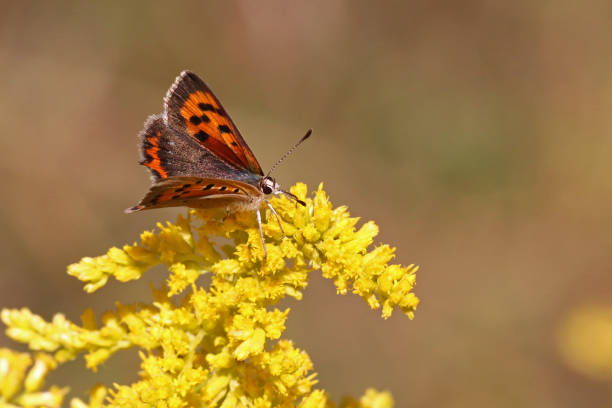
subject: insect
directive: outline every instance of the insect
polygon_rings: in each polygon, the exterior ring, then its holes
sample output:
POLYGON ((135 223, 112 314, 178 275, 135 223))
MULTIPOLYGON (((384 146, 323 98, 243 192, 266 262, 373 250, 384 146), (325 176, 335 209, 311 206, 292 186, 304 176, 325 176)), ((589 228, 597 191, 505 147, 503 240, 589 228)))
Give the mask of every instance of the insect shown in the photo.
POLYGON ((165 95, 163 113, 150 116, 145 123, 144 129, 139 135, 139 142, 142 159, 139 163, 151 170, 152 184, 149 191, 137 205, 124 210, 129 213, 156 208, 182 206, 197 208, 225 208, 229 211, 256 211, 260 234, 265 257, 267 255, 261 222, 260 209, 264 202, 276 217, 282 232, 282 226, 277 213, 265 198, 270 195, 283 194, 305 206, 304 202, 291 193, 283 190, 270 174, 301 143, 311 135, 311 129, 284 155, 279 159, 265 176, 257 160, 220 102, 204 82, 193 72, 183 70, 165 95))

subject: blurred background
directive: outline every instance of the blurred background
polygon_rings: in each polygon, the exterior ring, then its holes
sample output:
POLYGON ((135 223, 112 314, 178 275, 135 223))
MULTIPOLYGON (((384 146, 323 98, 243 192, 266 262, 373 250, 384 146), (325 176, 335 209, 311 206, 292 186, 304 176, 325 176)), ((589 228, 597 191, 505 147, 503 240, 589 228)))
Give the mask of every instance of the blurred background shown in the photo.
MULTIPOLYGON (((136 136, 148 115, 161 112, 163 95, 181 69, 191 69, 203 77, 223 102, 265 170, 311 126, 314 136, 275 172, 285 187, 302 180, 313 190, 322 181, 334 205, 348 205, 353 215, 379 223, 379 240, 397 247, 397 262, 420 264, 416 292, 422 302, 413 322, 398 312, 385 322, 357 296, 337 296, 332 283, 315 274, 302 302, 286 302, 292 309, 285 336, 309 352, 321 383, 337 402, 343 394, 361 395, 369 386, 392 391, 398 407, 602 407, 612 405, 612 363, 598 357, 581 358, 595 343, 612 347, 609 308, 612 304, 612 211, 612 114, 612 4, 608 1, 423 1, 399 2, 338 1, 120 2, 14 2, 0 1, 0 78, 2 203, 0 207, 1 307, 28 307, 47 318, 60 311, 78 322, 80 311, 91 305, 98 313, 113 307, 113 301, 149 300, 148 281, 160 285, 164 271, 152 272, 136 283, 112 284, 89 297, 77 280, 65 275, 65 267, 85 256, 101 255, 111 246, 134 242, 142 230, 152 228, 157 221, 174 220, 182 208, 125 215, 122 210, 136 203, 149 186, 149 174, 137 162, 136 136), (609 331, 584 329, 590 318, 609 331)), ((96 382, 130 382, 136 379, 137 354, 125 352, 102 367, 99 375, 83 375, 83 360, 67 364, 49 382, 68 383, 79 398, 96 382)), ((1 334, 0 346, 15 345, 1 334)))

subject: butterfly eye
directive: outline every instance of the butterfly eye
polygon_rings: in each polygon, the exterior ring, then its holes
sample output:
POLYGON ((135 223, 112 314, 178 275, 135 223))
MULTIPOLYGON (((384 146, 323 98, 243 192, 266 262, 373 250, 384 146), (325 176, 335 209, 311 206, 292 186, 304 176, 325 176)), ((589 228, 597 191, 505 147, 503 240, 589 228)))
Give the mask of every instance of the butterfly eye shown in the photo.
POLYGON ((267 195, 272 193, 272 188, 269 186, 265 184, 262 187, 262 192, 267 195))

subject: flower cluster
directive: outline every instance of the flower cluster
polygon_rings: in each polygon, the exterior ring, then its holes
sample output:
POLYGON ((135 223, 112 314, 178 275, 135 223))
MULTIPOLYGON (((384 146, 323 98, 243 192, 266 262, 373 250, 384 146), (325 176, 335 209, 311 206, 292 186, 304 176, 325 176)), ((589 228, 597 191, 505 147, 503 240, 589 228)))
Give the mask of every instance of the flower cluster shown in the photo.
MULTIPOLYGON (((121 282, 137 279, 154 266, 164 264, 170 274, 165 284, 154 290, 151 304, 118 304, 115 311, 104 313, 99 320, 90 309, 83 313, 81 326, 68 321, 59 313, 48 323, 27 309, 2 311, 2 320, 7 326, 8 336, 46 354, 41 355, 48 369, 83 354, 88 368, 93 370, 119 350, 136 347, 141 351, 140 380, 132 384, 93 388, 89 404, 73 398, 71 407, 100 406, 124 407, 141 406, 176 407, 333 407, 325 392, 314 388, 317 381, 309 356, 289 340, 281 339, 289 309, 281 310, 274 306, 287 295, 300 300, 311 271, 321 270, 324 277, 332 279, 340 295, 350 292, 360 295, 372 308, 381 308, 383 318, 389 317, 396 308, 412 319, 419 300, 413 293, 417 266, 389 265, 395 250, 384 244, 368 251, 379 228, 369 221, 356 230, 357 218, 351 218, 346 207, 333 208, 321 186, 310 199, 306 197, 306 185, 298 184, 290 191, 308 204, 304 208, 282 196, 270 200, 282 221, 282 228, 273 216, 263 224, 267 253, 265 257, 253 213, 228 213, 218 210, 190 210, 175 223, 159 224, 157 230, 142 233, 140 243, 110 249, 104 256, 86 258, 68 267, 68 273, 84 282, 87 293, 99 290, 112 277, 121 282), (205 285, 198 279, 209 274, 210 282, 205 285)), ((59 406, 49 403, 24 404, 33 390, 26 378, 21 395, 19 390, 31 358, 8 353, 13 386, 3 399, 19 406, 59 406)), ((390 407, 394 404, 389 393, 369 390, 360 400, 346 398, 341 407, 390 407)), ((48 395, 61 402, 65 390, 51 388, 48 395)), ((0 354, 0 387, 3 380, 2 354, 0 354)))

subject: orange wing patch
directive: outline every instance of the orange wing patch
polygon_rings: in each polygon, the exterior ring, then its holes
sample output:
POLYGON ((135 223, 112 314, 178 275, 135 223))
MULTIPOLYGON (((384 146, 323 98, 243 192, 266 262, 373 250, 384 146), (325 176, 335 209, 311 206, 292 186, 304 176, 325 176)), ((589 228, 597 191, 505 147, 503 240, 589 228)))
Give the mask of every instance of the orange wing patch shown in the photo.
POLYGON ((189 71, 183 71, 177 78, 166 94, 164 108, 164 121, 168 126, 176 131, 185 133, 196 140, 211 153, 240 170, 245 170, 258 175, 264 175, 259 164, 235 125, 217 98, 203 81, 195 74, 189 71))
POLYGON ((229 163, 240 168, 246 168, 257 174, 261 174, 261 170, 254 156, 241 137, 237 129, 223 108, 211 92, 198 91, 190 94, 180 109, 180 115, 184 119, 187 132, 213 153, 229 163))
POLYGON ((164 178, 168 177, 167 171, 163 168, 159 154, 160 148, 159 142, 161 135, 161 131, 157 130, 154 134, 145 134, 143 142, 144 146, 144 158, 141 163, 142 164, 148 167, 157 174, 159 178, 164 178))

